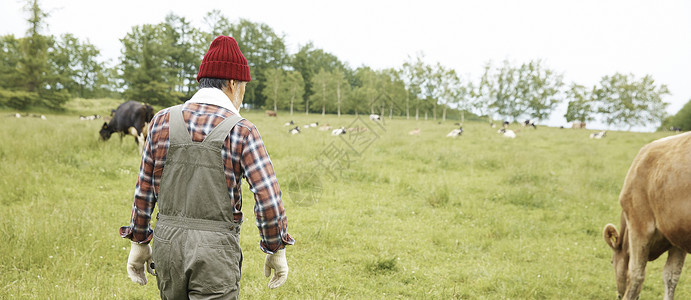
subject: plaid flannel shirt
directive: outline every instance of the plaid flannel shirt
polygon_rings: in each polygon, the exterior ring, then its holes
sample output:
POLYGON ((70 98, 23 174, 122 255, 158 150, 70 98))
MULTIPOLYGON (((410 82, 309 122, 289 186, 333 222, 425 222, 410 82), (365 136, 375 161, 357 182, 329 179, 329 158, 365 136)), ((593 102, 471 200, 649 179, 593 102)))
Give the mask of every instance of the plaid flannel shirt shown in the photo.
MULTIPOLYGON (((287 232, 287 220, 281 198, 281 193, 271 161, 256 127, 249 121, 242 119, 230 132, 221 151, 228 190, 234 211, 234 219, 238 221, 242 220, 241 178, 245 177, 255 198, 254 210, 257 224, 261 237, 260 246, 265 253, 273 253, 295 242, 287 232)), ((164 109, 155 115, 150 124, 135 191, 130 226, 120 227, 120 236, 141 243, 147 243, 152 239, 153 233, 150 224, 151 216, 157 200, 161 178, 169 145, 169 109, 164 109)), ((183 118, 186 122, 193 141, 200 142, 224 119, 234 114, 234 108, 193 102, 194 98, 183 105, 183 118)), ((201 89, 198 93, 217 98, 226 96, 218 89, 201 89)), ((225 97, 226 105, 232 105, 225 97)))

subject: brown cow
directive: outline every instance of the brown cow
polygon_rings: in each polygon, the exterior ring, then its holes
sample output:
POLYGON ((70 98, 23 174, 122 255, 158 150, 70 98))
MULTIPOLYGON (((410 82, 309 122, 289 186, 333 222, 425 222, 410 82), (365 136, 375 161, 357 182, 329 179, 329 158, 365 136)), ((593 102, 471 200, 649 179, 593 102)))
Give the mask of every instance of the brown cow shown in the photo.
POLYGON ((277 117, 277 115, 275 111, 271 110, 266 110, 266 112, 265 112, 267 116, 272 117, 277 117))
POLYGON ((645 276, 646 262, 654 260, 667 251, 668 256, 663 273, 665 288, 665 299, 673 299, 675 288, 682 270, 686 254, 691 251, 691 132, 657 140, 643 147, 634 160, 627 174, 619 199, 622 208, 620 233, 613 224, 607 224, 603 231, 604 239, 613 250, 612 262, 615 271, 618 294, 625 299, 638 299, 645 276))
POLYGON ((584 129, 586 127, 586 123, 584 122, 576 121, 572 123, 572 128, 575 129, 584 129))

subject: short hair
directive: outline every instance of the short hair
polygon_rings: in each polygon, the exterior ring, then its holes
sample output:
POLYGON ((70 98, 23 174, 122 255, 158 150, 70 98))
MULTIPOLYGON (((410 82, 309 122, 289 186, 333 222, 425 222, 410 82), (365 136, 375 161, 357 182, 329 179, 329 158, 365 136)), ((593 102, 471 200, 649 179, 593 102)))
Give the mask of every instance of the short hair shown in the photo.
POLYGON ((213 88, 222 89, 227 86, 229 79, 213 78, 208 78, 204 77, 206 78, 201 78, 199 81, 199 87, 202 88, 213 88))

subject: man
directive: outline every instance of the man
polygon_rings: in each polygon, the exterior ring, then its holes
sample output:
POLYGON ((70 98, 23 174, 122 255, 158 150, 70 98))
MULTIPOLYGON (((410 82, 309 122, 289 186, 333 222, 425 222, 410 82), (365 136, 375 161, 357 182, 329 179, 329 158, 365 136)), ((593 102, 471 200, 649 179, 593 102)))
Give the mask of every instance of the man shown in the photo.
POLYGON ((145 268, 152 274, 153 258, 161 299, 213 298, 217 299, 238 298, 242 255, 239 242, 240 225, 242 221, 241 178, 245 177, 255 197, 254 209, 261 238, 260 247, 266 253, 265 276, 269 277, 274 269, 274 277, 269 281, 268 288, 277 288, 286 281, 288 270, 284 246, 295 243, 287 232, 287 221, 281 199, 281 192, 269 157, 256 127, 250 122, 241 118, 238 112, 243 100, 246 83, 251 80, 248 63, 233 37, 219 36, 211 44, 202 61, 197 78, 201 89, 186 103, 165 109, 156 114, 151 122, 136 187, 130 226, 120 227, 121 236, 132 240, 127 267, 128 274, 132 281, 143 285, 147 283, 145 268), (157 202, 159 207, 155 232, 150 227, 151 215, 157 202), (153 239, 153 251, 148 244, 153 239))

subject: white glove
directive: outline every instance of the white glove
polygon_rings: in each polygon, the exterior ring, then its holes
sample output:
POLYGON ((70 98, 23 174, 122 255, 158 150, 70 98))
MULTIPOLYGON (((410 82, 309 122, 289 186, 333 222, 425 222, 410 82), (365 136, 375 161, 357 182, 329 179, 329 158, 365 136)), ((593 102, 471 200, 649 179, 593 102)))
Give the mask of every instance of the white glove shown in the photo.
POLYGON ((265 277, 271 276, 271 270, 274 269, 274 277, 268 282, 268 287, 272 289, 277 288, 285 283, 289 270, 285 254, 285 249, 281 249, 274 254, 267 254, 265 261, 265 277))
POLYGON ((127 268, 127 272, 129 276, 132 281, 141 285, 147 284, 147 280, 144 271, 145 267, 150 274, 155 275, 151 266, 152 264, 152 250, 150 244, 140 244, 135 242, 131 242, 131 248, 128 259, 127 268))

